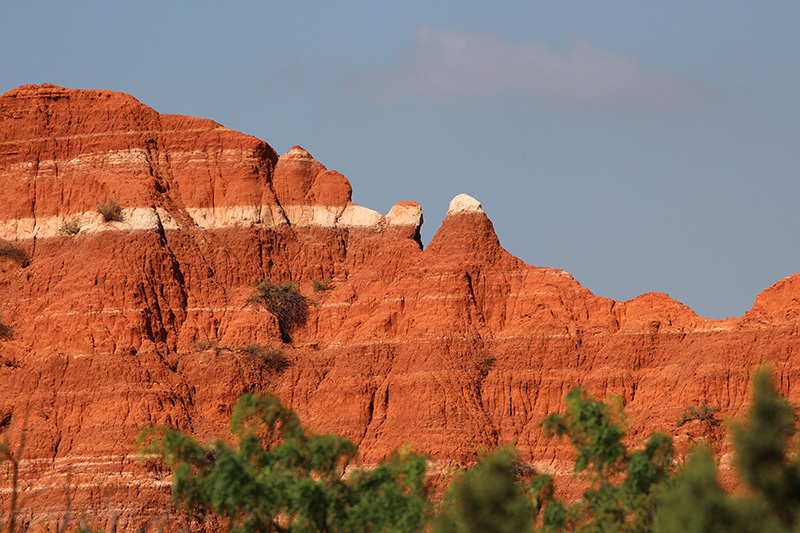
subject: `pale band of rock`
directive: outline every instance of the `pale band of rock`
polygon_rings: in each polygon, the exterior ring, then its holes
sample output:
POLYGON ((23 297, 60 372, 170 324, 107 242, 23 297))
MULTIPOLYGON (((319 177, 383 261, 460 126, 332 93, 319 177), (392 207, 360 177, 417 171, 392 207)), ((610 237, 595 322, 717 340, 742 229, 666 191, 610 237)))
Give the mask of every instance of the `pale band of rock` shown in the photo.
MULTIPOLYGON (((376 229, 386 226, 419 226, 422 222, 422 211, 418 204, 394 206, 386 217, 373 210, 353 204, 345 206, 316 206, 300 205, 281 207, 276 205, 268 206, 236 206, 197 208, 186 208, 186 212, 201 229, 239 228, 256 226, 271 227, 284 227, 288 225, 295 227, 357 228, 376 229)), ((81 233, 94 233, 106 231, 154 230, 160 228, 167 230, 180 229, 180 224, 162 207, 138 207, 134 208, 122 208, 122 222, 104 222, 101 215, 95 211, 57 216, 20 218, 0 221, 0 240, 22 240, 34 238, 46 238, 64 235, 65 224, 75 222, 81 233)))

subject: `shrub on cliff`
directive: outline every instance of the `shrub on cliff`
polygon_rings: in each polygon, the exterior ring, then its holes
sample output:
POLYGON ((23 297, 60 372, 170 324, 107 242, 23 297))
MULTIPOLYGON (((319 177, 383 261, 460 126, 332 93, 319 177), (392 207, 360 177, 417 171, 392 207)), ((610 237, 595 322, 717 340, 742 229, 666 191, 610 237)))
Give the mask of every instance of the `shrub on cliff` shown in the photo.
POLYGON ((716 412, 720 409, 717 407, 708 405, 704 402, 699 406, 687 406, 681 417, 677 422, 677 426, 682 426, 688 422, 696 420, 700 422, 708 428, 717 426, 722 422, 716 418, 716 412))
POLYGON ((0 239, 0 258, 8 258, 18 263, 24 267, 29 264, 29 259, 25 251, 10 242, 2 241, 0 239))
POLYGON ((114 197, 110 197, 106 202, 102 203, 98 202, 97 207, 98 212, 102 215, 104 221, 107 222, 115 221, 120 222, 124 220, 122 212, 122 208, 118 203, 114 197))
POLYGON ((59 234, 65 236, 72 236, 76 235, 80 232, 82 228, 81 221, 80 217, 76 216, 68 220, 64 219, 59 229, 59 234))
POLYGON ((202 520, 212 515, 224 519, 233 531, 245 532, 320 531, 420 531, 424 526, 429 508, 426 485, 426 457, 405 452, 395 453, 372 469, 356 468, 345 477, 345 471, 354 464, 358 448, 351 442, 335 435, 318 435, 305 431, 294 412, 283 406, 276 397, 245 394, 236 405, 229 426, 237 442, 214 441, 204 446, 190 436, 168 427, 150 427, 143 430, 137 442, 140 452, 157 455, 173 471, 173 498, 179 506, 202 520))
POLYGON ((306 299, 293 282, 272 283, 270 279, 266 278, 255 286, 255 292, 247 299, 247 303, 254 303, 262 305, 277 318, 283 342, 291 342, 291 331, 297 327, 304 325, 307 319, 308 307, 306 299))
POLYGON ((322 280, 312 279, 312 287, 314 292, 322 292, 330 290, 334 287, 331 286, 332 281, 329 277, 322 280))
POLYGON ((276 348, 267 345, 263 346, 255 343, 251 343, 241 348, 241 352, 245 354, 253 363, 261 369, 271 373, 278 374, 284 371, 289 365, 289 361, 285 356, 280 348, 276 348))
POLYGON ((2 340, 11 338, 12 334, 12 328, 4 322, 2 315, 0 315, 0 341, 2 340))

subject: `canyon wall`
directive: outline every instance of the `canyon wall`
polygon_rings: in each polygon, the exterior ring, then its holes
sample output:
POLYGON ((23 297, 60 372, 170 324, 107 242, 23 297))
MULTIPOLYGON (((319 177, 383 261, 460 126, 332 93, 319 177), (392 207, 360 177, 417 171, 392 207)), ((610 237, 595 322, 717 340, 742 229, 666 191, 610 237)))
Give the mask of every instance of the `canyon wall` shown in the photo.
MULTIPOLYGON (((658 428, 672 433, 681 451, 698 440, 712 440, 725 459, 729 444, 697 423, 676 425, 686 405, 719 405, 721 419, 742 414, 749 399, 749 376, 754 366, 770 363, 783 393, 800 402, 797 359, 800 277, 792 275, 762 292, 744 317, 710 320, 663 294, 647 293, 625 303, 596 296, 561 269, 529 266, 504 250, 479 202, 463 194, 456 197, 434 238, 424 250, 418 235, 423 213, 416 202, 399 202, 385 215, 352 203, 350 183, 297 146, 280 157, 267 143, 203 119, 159 114, 126 94, 42 86, 24 86, 0 96, 0 313, 11 334, 0 339, 0 441, 8 442, 20 459, 21 521, 35 531, 51 530, 66 514, 102 529, 116 519, 124 530, 169 523, 169 475, 135 455, 134 439, 146 424, 172 424, 205 440, 228 435, 227 418, 241 392, 272 390, 314 431, 338 433, 358 443, 362 463, 372 464, 406 443, 431 456, 431 473, 439 476, 473 460, 476 450, 514 442, 526 461, 570 484, 573 457, 566 443, 543 438, 538 426, 545 414, 562 409, 563 395, 578 382, 598 397, 619 396, 628 420, 631 446, 658 428), (258 281, 294 281, 309 301, 308 321, 285 338, 274 315, 247 301, 258 281), (290 365, 280 373, 263 365, 240 348, 253 343, 281 348, 290 365), (106 222, 96 207, 112 198, 122 207, 122 220, 106 222), (313 291, 314 280, 331 279, 329 290, 313 291)), ((0 466, 0 508, 7 510, 11 492, 10 462, 0 466)))

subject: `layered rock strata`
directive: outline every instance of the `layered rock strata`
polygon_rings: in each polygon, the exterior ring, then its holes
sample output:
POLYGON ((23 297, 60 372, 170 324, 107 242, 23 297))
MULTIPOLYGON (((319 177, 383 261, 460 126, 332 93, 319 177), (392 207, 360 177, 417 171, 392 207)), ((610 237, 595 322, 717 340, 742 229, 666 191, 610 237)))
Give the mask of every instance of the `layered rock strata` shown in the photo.
MULTIPOLYGON (((797 360, 800 277, 791 275, 763 292, 745 316, 723 320, 706 320, 664 294, 647 293, 625 303, 595 296, 564 271, 528 265, 504 251, 481 204, 466 195, 457 195, 432 242, 424 250, 418 237, 423 214, 418 203, 400 202, 384 215, 352 203, 350 183, 297 146, 279 157, 267 143, 207 120, 159 114, 127 95, 103 91, 78 91, 48 85, 22 87, 0 96, 0 311, 13 336, 0 340, 0 439, 9 442, 20 458, 21 521, 36 531, 51 529, 66 515, 104 529, 114 520, 125 530, 168 523, 169 478, 156 464, 136 458, 133 442, 145 424, 173 424, 204 439, 224 437, 230 409, 243 390, 274 390, 314 431, 338 433, 356 442, 367 465, 407 443, 431 455, 431 471, 442 474, 471 461, 477 449, 515 442, 527 462, 569 481, 573 455, 564 443, 544 439, 538 425, 547 413, 561 409, 563 395, 578 382, 596 395, 621 397, 631 430, 631 445, 658 428, 672 432, 682 450, 696 440, 711 440, 723 454, 729 449, 720 436, 697 425, 676 426, 685 405, 719 405, 722 418, 742 413, 749 398, 749 373, 755 365, 772 363, 782 392, 799 401, 797 360), (248 301, 255 282, 266 279, 295 282, 310 301, 308 320, 285 345, 275 316, 248 301), (238 348, 251 343, 281 347, 290 364, 281 374, 259 365, 238 348), (96 207, 113 197, 122 208, 122 221, 105 222, 96 207), (313 292, 312 282, 330 278, 329 290, 313 292)), ((0 489, 0 506, 6 510, 12 488, 7 480, 0 489)), ((7 462, 0 479, 9 480, 7 462)))

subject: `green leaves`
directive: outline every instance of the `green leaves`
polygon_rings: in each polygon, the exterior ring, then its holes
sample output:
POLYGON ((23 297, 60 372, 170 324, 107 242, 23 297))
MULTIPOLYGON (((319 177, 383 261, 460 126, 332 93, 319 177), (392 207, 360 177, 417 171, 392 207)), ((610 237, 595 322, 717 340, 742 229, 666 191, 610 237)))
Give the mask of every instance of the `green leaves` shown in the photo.
POLYGON ((427 498, 427 458, 404 450, 393 454, 371 471, 359 469, 350 478, 353 487, 348 500, 349 510, 344 526, 345 531, 391 531, 402 532, 419 530, 425 523, 430 510, 430 503, 427 498))
POLYGON ((565 397, 566 408, 563 414, 555 413, 547 416, 541 424, 546 436, 567 437, 577 452, 575 474, 590 470, 592 485, 584 492, 582 500, 569 504, 555 500, 544 508, 543 522, 546 528, 561 529, 568 526, 583 531, 646 531, 652 528, 656 511, 658 489, 670 478, 673 453, 672 438, 662 432, 651 436, 643 449, 629 453, 621 441, 626 434, 619 411, 604 403, 594 399, 581 387, 575 387, 565 397))
POLYGON ((514 479, 512 469, 513 448, 501 448, 485 458, 472 469, 462 473, 454 479, 445 496, 440 513, 434 523, 434 532, 439 533, 504 533, 533 532, 532 513, 533 507, 524 495, 521 487, 514 479))
MULTIPOLYGON (((445 495, 438 516, 428 525, 432 507, 427 494, 427 458, 402 449, 371 469, 356 467, 357 448, 352 442, 334 435, 318 435, 305 431, 295 413, 273 396, 243 395, 229 420, 234 442, 215 441, 205 445, 172 428, 145 428, 138 441, 141 452, 158 455, 173 471, 173 497, 178 504, 199 519, 212 515, 224 519, 235 532, 388 531, 483 532, 583 531, 674 532, 788 532, 800 527, 800 462, 789 447, 796 430, 796 410, 777 393, 766 371, 755 376, 753 403, 745 421, 734 425, 735 467, 749 490, 736 497, 725 492, 717 481, 717 468, 710 451, 704 446, 693 451, 684 467, 675 472, 672 437, 660 431, 651 435, 647 441, 630 450, 622 442, 626 434, 620 410, 592 397, 578 386, 567 394, 563 413, 550 414, 541 424, 546 435, 568 439, 576 450, 575 474, 587 473, 591 484, 578 501, 566 502, 555 497, 554 481, 545 474, 532 475, 527 484, 518 478, 520 462, 513 448, 499 448, 468 471, 457 473, 445 495)), ((9 451, 0 446, 0 461, 9 451)), ((703 412, 713 416, 716 410, 701 408, 703 412)))
POLYGON ((736 520, 727 495, 716 480, 716 465, 708 447, 702 446, 695 450, 690 456, 686 465, 679 473, 673 487, 664 496, 661 501, 661 507, 657 522, 657 531, 681 533, 707 533, 732 531, 736 520))
POLYGON ((656 432, 649 438, 643 450, 639 450, 630 455, 627 466, 627 476, 624 483, 627 494, 631 499, 643 494, 647 494, 653 486, 659 483, 671 475, 673 456, 673 442, 670 436, 662 432, 656 432))
POLYGON ((345 476, 346 467, 353 465, 358 450, 352 442, 334 435, 316 435, 303 429, 295 413, 282 405, 276 397, 245 394, 239 401, 231 417, 230 428, 239 443, 216 441, 203 447, 195 439, 172 428, 145 428, 137 442, 141 452, 157 454, 173 471, 173 499, 181 506, 200 519, 212 514, 226 519, 232 531, 247 532, 300 531, 415 531, 423 528, 429 509, 427 494, 425 457, 408 452, 398 452, 372 470, 356 468, 351 475, 345 476))
POLYGON ((615 422, 620 416, 612 411, 611 407, 600 401, 595 400, 582 388, 577 386, 568 393, 564 400, 567 406, 564 414, 555 413, 547 416, 541 425, 546 436, 567 436, 577 452, 575 467, 576 473, 592 468, 601 484, 608 484, 610 475, 620 470, 627 459, 625 447, 620 443, 625 434, 623 427, 615 422))
POLYGON ((794 408, 776 392, 768 371, 762 369, 756 373, 753 382, 753 401, 745 421, 733 424, 733 439, 736 452, 734 462, 739 478, 750 487, 742 496, 731 496, 721 489, 716 480, 716 466, 708 448, 701 448, 692 453, 687 464, 678 475, 673 486, 662 498, 657 530, 678 533, 705 532, 781 532, 796 531, 800 522, 800 463, 789 447, 790 440, 795 434, 796 413, 794 408))
POLYGON ((787 448, 788 440, 796 434, 796 413, 786 400, 778 395, 767 372, 762 370, 756 376, 753 383, 754 389, 754 401, 750 409, 748 418, 744 423, 734 425, 734 440, 737 452, 736 461, 741 477, 768 503, 770 508, 786 526, 797 524, 800 511, 800 461, 789 457, 787 448))

